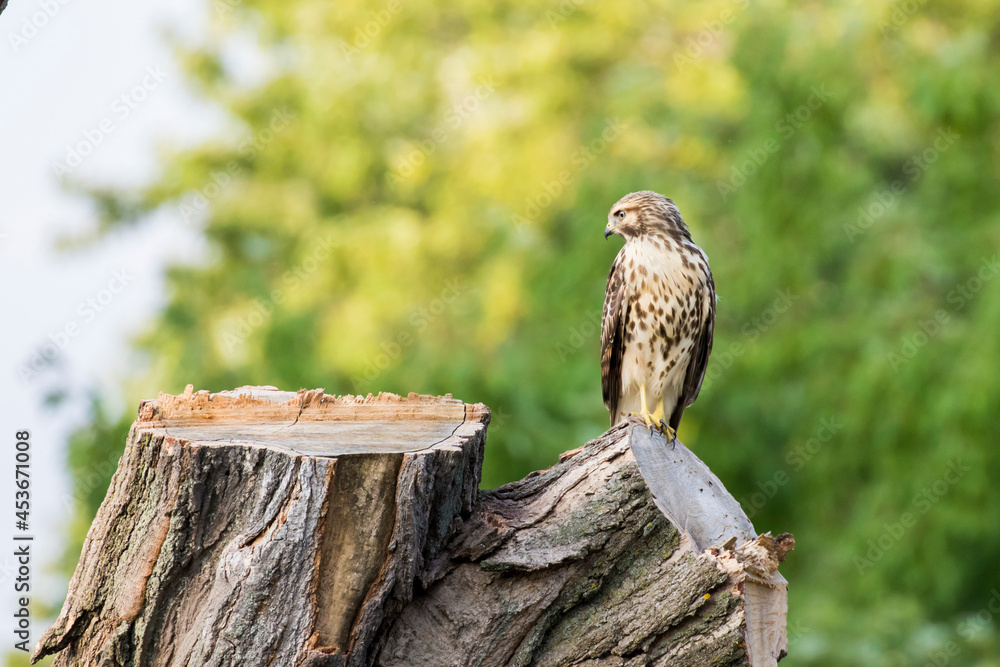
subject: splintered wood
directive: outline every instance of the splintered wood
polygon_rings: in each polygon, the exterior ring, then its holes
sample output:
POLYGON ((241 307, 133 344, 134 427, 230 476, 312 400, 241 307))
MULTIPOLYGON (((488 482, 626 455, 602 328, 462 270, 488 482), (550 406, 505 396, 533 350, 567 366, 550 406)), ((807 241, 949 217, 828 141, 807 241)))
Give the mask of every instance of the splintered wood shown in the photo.
POLYGON ((426 665, 773 665, 784 647, 784 590, 776 566, 792 544, 790 536, 766 536, 699 549, 687 530, 677 530, 657 508, 630 450, 630 425, 619 425, 551 468, 489 492, 478 491, 489 410, 445 396, 327 396, 322 390, 283 392, 271 387, 249 387, 213 394, 188 391, 143 402, 108 493, 89 532, 61 614, 37 645, 33 660, 55 653, 57 665, 305 665, 309 666, 426 665))

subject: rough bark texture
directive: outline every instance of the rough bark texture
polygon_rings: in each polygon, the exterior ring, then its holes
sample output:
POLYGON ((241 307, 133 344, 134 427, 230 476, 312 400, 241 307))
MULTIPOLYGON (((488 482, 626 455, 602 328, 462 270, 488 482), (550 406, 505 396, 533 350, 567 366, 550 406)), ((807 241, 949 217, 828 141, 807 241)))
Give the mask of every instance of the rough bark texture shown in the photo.
POLYGON ((92 526, 60 616, 39 642, 34 658, 56 653, 56 665, 360 665, 773 665, 783 650, 785 588, 776 567, 792 544, 790 537, 764 535, 698 549, 701 532, 676 529, 657 507, 629 446, 641 430, 622 424, 548 469, 493 491, 477 492, 489 413, 484 406, 429 396, 328 397, 320 390, 291 393, 256 387, 215 394, 189 392, 143 403, 106 498, 92 526))

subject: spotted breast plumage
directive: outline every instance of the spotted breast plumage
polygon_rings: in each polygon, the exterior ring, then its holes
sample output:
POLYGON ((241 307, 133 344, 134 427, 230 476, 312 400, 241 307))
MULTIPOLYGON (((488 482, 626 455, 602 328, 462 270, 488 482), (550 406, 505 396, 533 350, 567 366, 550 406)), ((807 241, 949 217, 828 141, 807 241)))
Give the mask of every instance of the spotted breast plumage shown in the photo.
POLYGON ((610 269, 602 318, 601 363, 603 396, 613 426, 631 414, 641 417, 648 426, 659 428, 672 442, 684 411, 698 396, 712 347, 716 300, 714 283, 706 254, 695 244, 674 202, 655 192, 643 191, 626 195, 611 208, 604 237, 617 234, 627 241, 610 269))

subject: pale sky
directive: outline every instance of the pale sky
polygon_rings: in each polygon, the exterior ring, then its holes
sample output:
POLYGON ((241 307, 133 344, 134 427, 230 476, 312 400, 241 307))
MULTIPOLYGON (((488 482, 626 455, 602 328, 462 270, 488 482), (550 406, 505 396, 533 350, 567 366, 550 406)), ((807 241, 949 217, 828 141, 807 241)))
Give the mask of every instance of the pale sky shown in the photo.
MULTIPOLYGON (((64 463, 67 435, 85 419, 88 391, 97 390, 123 405, 120 390, 123 380, 141 369, 140 361, 128 352, 128 341, 148 323, 164 302, 163 269, 171 261, 198 261, 206 252, 197 229, 168 213, 137 229, 124 231, 78 251, 57 250, 56 239, 93 228, 94 218, 86 199, 68 193, 56 172, 67 166, 62 182, 140 184, 155 176, 157 147, 169 142, 195 143, 223 125, 223 115, 195 100, 185 88, 166 36, 169 31, 191 41, 205 36, 210 2, 193 0, 166 3, 62 0, 14 0, 0 17, 0 279, 2 290, 0 393, 0 455, 4 472, 0 484, 4 520, 0 532, 0 614, 9 619, 14 607, 13 570, 14 433, 25 428, 31 431, 31 472, 32 596, 57 603, 65 595, 67 581, 50 570, 63 548, 70 490, 64 463), (44 407, 43 398, 55 389, 67 393, 66 403, 55 409, 44 407), (51 358, 39 362, 40 350, 51 358)), ((51 619, 35 619, 32 646, 51 619)), ((10 646, 8 629, 0 656, 10 646)))

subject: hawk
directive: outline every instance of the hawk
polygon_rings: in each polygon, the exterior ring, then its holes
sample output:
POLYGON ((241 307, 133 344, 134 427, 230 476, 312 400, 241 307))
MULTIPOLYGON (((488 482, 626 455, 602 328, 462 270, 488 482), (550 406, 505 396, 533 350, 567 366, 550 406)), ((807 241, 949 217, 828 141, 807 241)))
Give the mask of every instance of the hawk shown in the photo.
POLYGON ((604 238, 614 234, 626 239, 610 270, 603 310, 601 340, 601 364, 603 397, 613 426, 632 414, 640 416, 651 429, 655 426, 673 442, 684 410, 694 402, 700 391, 713 341, 716 295, 707 255, 692 241, 689 231, 673 201, 651 190, 627 194, 610 209, 604 238))

